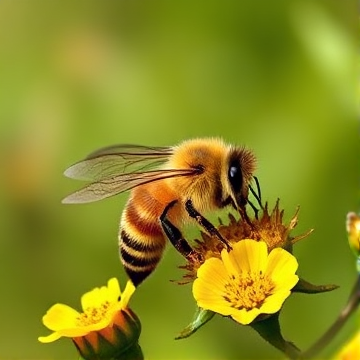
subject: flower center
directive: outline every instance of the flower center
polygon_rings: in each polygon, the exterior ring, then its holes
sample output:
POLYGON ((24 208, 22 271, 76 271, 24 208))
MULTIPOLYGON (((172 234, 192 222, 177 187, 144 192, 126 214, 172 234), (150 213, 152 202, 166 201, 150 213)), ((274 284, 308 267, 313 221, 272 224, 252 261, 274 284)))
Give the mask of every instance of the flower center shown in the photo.
POLYGON ((98 307, 89 307, 85 309, 83 313, 80 314, 77 318, 77 319, 79 326, 87 326, 89 325, 98 323, 107 317, 108 313, 109 305, 110 305, 109 301, 106 301, 103 303, 98 307))
POLYGON ((247 272, 249 273, 243 273, 236 275, 232 275, 229 280, 225 285, 225 290, 224 299, 230 303, 232 307, 240 310, 243 309, 250 310, 254 308, 260 308, 266 299, 272 292, 275 286, 274 282, 267 276, 262 273, 263 272, 257 273, 247 272))

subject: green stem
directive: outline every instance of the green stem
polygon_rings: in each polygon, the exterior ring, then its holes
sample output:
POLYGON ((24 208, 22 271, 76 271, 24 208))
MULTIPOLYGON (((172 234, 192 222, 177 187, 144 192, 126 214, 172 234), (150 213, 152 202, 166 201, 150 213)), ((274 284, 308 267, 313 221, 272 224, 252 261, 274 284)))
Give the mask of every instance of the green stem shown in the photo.
POLYGON ((341 329, 353 312, 356 310, 360 303, 360 274, 356 281, 347 303, 336 320, 324 334, 309 349, 302 354, 302 359, 308 359, 313 357, 319 353, 324 347, 330 343, 330 342, 341 329))

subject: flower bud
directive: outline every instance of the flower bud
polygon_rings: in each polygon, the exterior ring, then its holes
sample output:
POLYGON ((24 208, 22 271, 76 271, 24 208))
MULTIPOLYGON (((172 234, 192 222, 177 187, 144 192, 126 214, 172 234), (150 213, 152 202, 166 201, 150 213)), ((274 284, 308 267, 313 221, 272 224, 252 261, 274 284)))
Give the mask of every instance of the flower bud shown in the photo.
POLYGON ((357 257, 359 257, 360 255, 360 217, 354 212, 350 212, 347 214, 346 225, 346 229, 348 234, 348 238, 349 244, 351 248, 354 252, 357 257))
MULTIPOLYGON (((72 339, 80 354, 85 360, 112 359, 122 359, 128 353, 138 349, 138 341, 141 330, 141 324, 139 319, 131 309, 127 308, 119 311, 114 315, 113 324, 105 328, 95 332, 91 332, 81 337, 76 337, 72 339)), ((143 358, 140 356, 130 357, 128 358, 134 360, 143 358)))

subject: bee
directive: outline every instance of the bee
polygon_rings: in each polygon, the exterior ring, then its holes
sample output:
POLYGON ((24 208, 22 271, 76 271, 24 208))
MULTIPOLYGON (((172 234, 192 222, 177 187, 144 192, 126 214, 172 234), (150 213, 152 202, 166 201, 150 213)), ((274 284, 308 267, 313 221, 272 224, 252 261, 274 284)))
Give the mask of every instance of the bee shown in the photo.
POLYGON ((229 145, 217 138, 197 138, 184 141, 177 146, 169 147, 152 147, 133 145, 117 145, 104 148, 90 154, 83 160, 69 167, 64 173, 67 177, 80 180, 90 181, 90 184, 66 197, 62 203, 85 203, 97 201, 130 190, 130 195, 121 217, 119 235, 119 249, 121 260, 130 279, 136 287, 151 274, 161 259, 168 239, 183 256, 190 258, 196 255, 179 230, 184 224, 194 219, 210 233, 218 237, 226 247, 231 247, 212 224, 201 213, 230 206, 238 210, 245 220, 249 219, 244 208, 248 201, 249 189, 254 193, 250 185, 256 166, 256 157, 252 151, 242 146, 229 145))

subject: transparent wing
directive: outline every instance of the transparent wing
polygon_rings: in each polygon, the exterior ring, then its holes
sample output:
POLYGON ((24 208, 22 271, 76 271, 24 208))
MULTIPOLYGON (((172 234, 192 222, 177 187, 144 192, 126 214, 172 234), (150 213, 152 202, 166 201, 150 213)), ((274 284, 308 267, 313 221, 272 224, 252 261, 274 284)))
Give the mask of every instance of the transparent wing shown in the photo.
POLYGON ((67 204, 76 203, 87 203, 101 200, 108 197, 116 195, 120 193, 131 189, 137 186, 146 184, 155 181, 163 180, 163 179, 182 176, 193 176, 201 173, 201 169, 185 169, 171 170, 165 169, 163 170, 157 170, 151 171, 120 174, 116 176, 102 179, 102 180, 94 182, 66 197, 62 202, 67 204))
POLYGON ((101 148, 89 154, 86 158, 87 159, 95 158, 99 156, 108 155, 121 154, 131 156, 137 155, 142 157, 145 156, 161 156, 163 155, 168 156, 172 154, 172 147, 155 147, 138 145, 130 144, 117 144, 106 147, 101 148))
POLYGON ((63 174, 70 178, 87 181, 98 181, 116 176, 123 173, 144 172, 149 169, 159 166, 167 160, 172 153, 172 148, 168 147, 150 147, 134 145, 116 145, 100 149, 90 154, 83 160, 69 167, 63 174))

